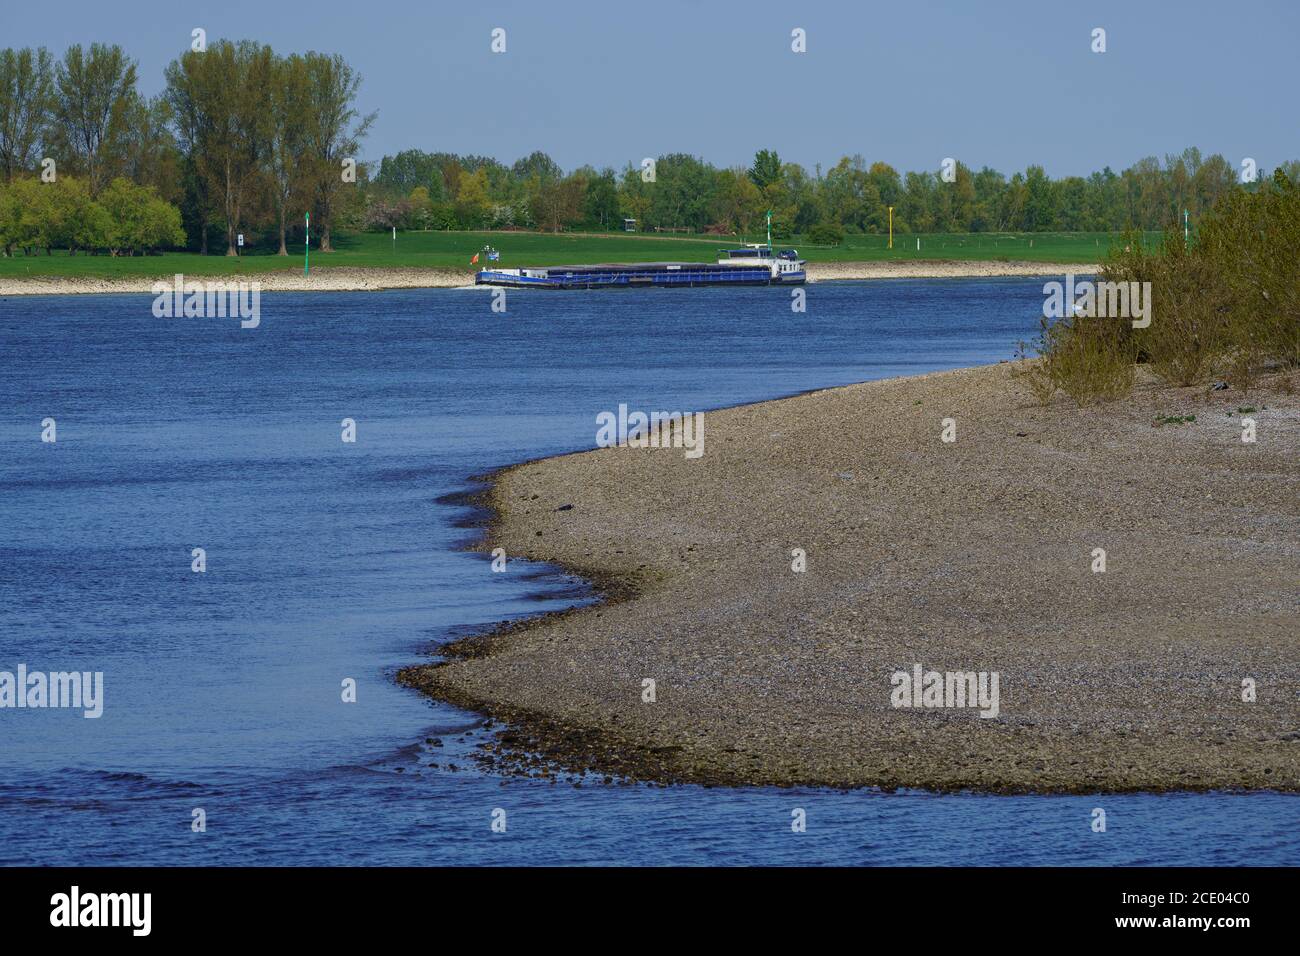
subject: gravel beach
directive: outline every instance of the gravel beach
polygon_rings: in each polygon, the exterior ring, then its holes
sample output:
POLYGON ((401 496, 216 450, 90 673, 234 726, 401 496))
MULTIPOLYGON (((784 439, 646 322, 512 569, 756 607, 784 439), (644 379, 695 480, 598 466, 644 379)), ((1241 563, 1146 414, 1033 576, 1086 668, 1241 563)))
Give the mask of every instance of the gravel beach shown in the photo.
MULTIPOLYGON (((201 282, 259 282, 264 292, 297 291, 366 291, 405 288, 448 288, 474 284, 473 271, 421 269, 342 267, 322 266, 315 269, 308 275, 298 270, 211 275, 189 274, 186 278, 201 282)), ((52 276, 27 278, 0 277, 0 296, 94 294, 151 293, 154 283, 161 281, 171 286, 173 275, 155 277, 101 278, 90 277, 52 276)))
POLYGON ((436 663, 407 668, 398 680, 502 722, 483 760, 510 773, 584 772, 660 782, 1063 792, 1234 789, 1300 790, 1300 399, 1271 380, 1250 394, 1139 385, 1131 399, 1081 410, 1062 400, 1039 407, 1006 365, 859 384, 707 413, 703 455, 688 459, 681 448, 608 448, 517 465, 494 474, 478 498, 490 517, 477 549, 555 563, 596 582, 603 602, 457 641, 436 663), (900 706, 897 689, 918 666, 924 672, 976 672, 999 677, 997 716, 960 706, 900 706), (1256 442, 1242 442, 1243 417, 1256 421, 1256 442), (955 441, 943 442, 944 418, 955 424, 955 441))
POLYGON ((903 260, 870 262, 826 262, 810 263, 807 268, 809 281, 882 279, 891 278, 932 278, 1042 276, 1060 276, 1068 272, 1078 275, 1095 274, 1101 267, 1095 264, 1073 264, 1020 261, 903 260))
MULTIPOLYGON (((307 276, 298 270, 241 273, 227 276, 187 275, 196 281, 258 281, 265 292, 294 291, 370 291, 411 288, 453 288, 474 284, 474 270, 319 266, 307 276)), ((1060 275, 1068 271, 1078 274, 1091 274, 1099 268, 1094 265, 1073 265, 1027 262, 912 260, 911 261, 811 263, 807 268, 810 281, 849 279, 975 277, 1060 275)), ((63 276, 26 277, 0 276, 0 296, 149 293, 156 281, 172 282, 173 275, 156 277, 104 278, 63 276)))

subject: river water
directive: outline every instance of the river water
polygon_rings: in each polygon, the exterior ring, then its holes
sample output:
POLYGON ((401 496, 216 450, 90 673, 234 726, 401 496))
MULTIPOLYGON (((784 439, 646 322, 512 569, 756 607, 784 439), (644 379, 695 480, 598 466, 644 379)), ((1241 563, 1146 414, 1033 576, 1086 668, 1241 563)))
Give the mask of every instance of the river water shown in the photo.
POLYGON ((483 775, 466 756, 485 734, 479 719, 394 685, 393 673, 468 629, 585 600, 583 584, 547 567, 514 562, 504 575, 462 550, 464 509, 437 502, 491 467, 594 445, 596 413, 619 407, 703 410, 867 379, 996 362, 1037 331, 1043 281, 960 279, 809 285, 805 313, 792 312, 789 289, 509 293, 505 314, 493 312, 485 289, 264 295, 257 329, 227 318, 155 319, 150 295, 0 298, 0 670, 103 672, 103 716, 91 720, 72 710, 0 709, 0 862, 11 864, 1054 864, 1300 864, 1300 802, 1283 794, 992 796, 549 783, 483 775), (1090 829, 1093 807, 1107 811, 1106 833, 1090 829), (807 812, 807 833, 791 832, 793 809, 807 812), (43 419, 54 418, 57 442, 41 442, 43 419), (356 421, 356 442, 341 441, 342 419, 356 421), (193 548, 205 549, 206 572, 192 571, 193 548), (490 829, 495 809, 505 810, 506 833, 490 829), (340 699, 347 678, 356 681, 356 702, 340 699))

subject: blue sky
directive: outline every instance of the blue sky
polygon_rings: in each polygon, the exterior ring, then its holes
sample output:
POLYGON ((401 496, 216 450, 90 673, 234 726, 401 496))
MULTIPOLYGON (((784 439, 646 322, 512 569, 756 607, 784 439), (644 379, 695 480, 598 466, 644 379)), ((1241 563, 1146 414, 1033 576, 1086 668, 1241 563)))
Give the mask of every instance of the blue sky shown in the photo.
POLYGON ((1300 37, 1300 2, 1236 4, 1198 0, 1105 2, 990 0, 986 2, 674 2, 439 2, 407 0, 295 3, 236 0, 197 4, 151 0, 113 4, 83 0, 30 4, 6 0, 0 15, 0 46, 46 45, 59 54, 71 43, 117 42, 139 62, 142 90, 158 92, 165 64, 188 47, 194 26, 218 37, 258 39, 283 52, 312 49, 342 53, 364 76, 360 106, 380 113, 362 154, 373 159, 406 147, 492 155, 507 162, 540 148, 568 169, 586 162, 616 166, 669 152, 691 152, 719 165, 747 164, 756 149, 767 147, 812 169, 854 152, 907 169, 936 168, 945 156, 1010 172, 1038 162, 1054 176, 1081 174, 1195 146, 1223 154, 1235 165, 1248 155, 1265 168, 1300 156, 1295 46, 1300 37), (489 35, 495 26, 506 29, 506 53, 492 54, 489 35), (807 53, 791 52, 791 29, 807 30, 807 53), (1106 29, 1107 52, 1090 51, 1094 27, 1106 29))

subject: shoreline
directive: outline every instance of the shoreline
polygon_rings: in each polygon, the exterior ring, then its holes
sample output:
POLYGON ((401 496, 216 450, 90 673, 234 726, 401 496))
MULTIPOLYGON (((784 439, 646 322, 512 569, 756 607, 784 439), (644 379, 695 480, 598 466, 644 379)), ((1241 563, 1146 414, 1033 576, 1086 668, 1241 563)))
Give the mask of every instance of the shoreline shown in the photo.
MULTIPOLYGON (((308 277, 295 270, 186 276, 199 282, 261 282, 262 292, 343 291, 376 291, 423 288, 458 288, 473 284, 475 272, 439 269, 372 267, 337 267, 322 265, 308 277)), ((968 260, 892 260, 880 261, 808 263, 809 282, 901 278, 953 278, 1035 276, 1095 273, 1100 267, 1094 264, 1059 264, 1035 262, 968 260)), ((39 295, 100 294, 151 294, 155 282, 171 283, 174 275, 117 278, 58 276, 23 278, 0 275, 0 297, 39 295)))
POLYGON ((1300 512, 1286 488, 1300 485, 1300 399, 1280 393, 1231 394, 1141 385, 1131 400, 1085 409, 1032 406, 1004 364, 864 383, 707 412, 711 453, 692 463, 674 449, 599 449, 514 464, 489 474, 459 501, 485 509, 461 524, 483 530, 471 547, 548 563, 590 581, 598 599, 593 604, 515 621, 443 646, 438 662, 403 669, 398 682, 506 725, 480 758, 493 771, 547 777, 585 773, 657 783, 1039 793, 1300 790, 1300 709, 1294 691, 1300 512), (918 664, 939 670, 999 671, 1003 680, 1000 718, 981 720, 974 711, 891 708, 889 674, 918 664), (1261 404, 1272 435, 1242 456, 1231 408, 1261 404), (963 422, 966 445, 940 446, 939 412, 963 422), (1154 416, 1191 408, 1199 413, 1191 427, 1154 429, 1154 416), (1108 574, 1089 571, 1090 549, 1101 540, 1112 553, 1108 574), (794 541, 807 547, 808 572, 791 573, 788 554, 794 541), (1258 703, 1239 701, 1242 676, 1258 681, 1258 703), (641 680, 657 680, 657 701, 643 703, 641 680))
MULTIPOLYGON (((262 292, 321 292, 376 291, 417 288, 455 288, 473 284, 474 274, 441 269, 423 269, 320 266, 307 277, 300 271, 284 270, 228 274, 188 274, 185 279, 200 282, 260 282, 262 292)), ((102 294, 151 294, 155 283, 164 282, 170 290, 174 278, 173 274, 164 276, 112 278, 61 276, 50 276, 22 279, 0 276, 0 297, 37 295, 102 294)))

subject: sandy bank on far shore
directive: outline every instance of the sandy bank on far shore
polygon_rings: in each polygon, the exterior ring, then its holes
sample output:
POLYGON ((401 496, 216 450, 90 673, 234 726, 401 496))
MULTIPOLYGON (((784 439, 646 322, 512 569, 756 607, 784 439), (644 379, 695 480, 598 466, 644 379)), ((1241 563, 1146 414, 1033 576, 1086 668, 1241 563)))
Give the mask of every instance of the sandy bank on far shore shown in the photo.
POLYGON ((891 278, 935 278, 1040 276, 1063 275, 1067 272, 1080 276, 1099 272, 1100 266, 1093 264, 1067 264, 1036 262, 940 260, 891 261, 810 263, 807 268, 810 281, 886 279, 891 278))
POLYGON ((596 582, 608 596, 603 604, 528 621, 452 644, 447 661, 409 668, 398 679, 436 697, 507 722, 484 761, 514 772, 550 774, 557 768, 660 781, 1066 792, 1300 788, 1300 397, 1269 386, 1250 394, 1140 386, 1132 399, 1090 408, 1033 405, 1008 364, 862 384, 706 414, 704 455, 692 461, 675 448, 609 448, 518 465, 496 473, 482 500, 494 517, 480 548, 558 564, 596 582), (995 718, 968 707, 896 707, 893 674, 924 671, 998 673, 1001 701, 995 718), (1244 417, 1257 422, 1257 442, 1242 442, 1244 417), (953 419, 956 441, 941 441, 944 419, 953 419), (806 571, 794 571, 795 548, 806 554, 806 571))
MULTIPOLYGON (((474 272, 438 269, 321 266, 306 276, 300 271, 281 271, 220 276, 186 276, 196 281, 259 282, 263 292, 338 291, 369 291, 412 288, 453 288, 474 284, 474 272)), ((1059 275, 1067 271, 1084 274, 1097 271, 1097 266, 1024 262, 918 260, 914 261, 811 263, 808 268, 810 281, 857 279, 981 277, 1059 275)), ((172 283, 173 275, 157 277, 106 278, 53 276, 32 278, 0 277, 0 296, 149 293, 156 282, 172 283)))
MULTIPOLYGON (((298 271, 255 272, 230 275, 187 275, 185 279, 200 282, 259 282, 262 292, 339 291, 369 291, 410 288, 451 288, 474 284, 474 274, 470 271, 394 268, 333 267, 323 266, 312 270, 308 276, 298 271)), ((134 277, 115 279, 80 277, 0 278, 0 296, 94 294, 151 293, 155 282, 162 282, 171 287, 174 275, 150 278, 134 277)))

